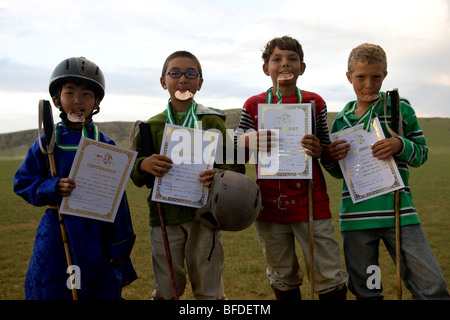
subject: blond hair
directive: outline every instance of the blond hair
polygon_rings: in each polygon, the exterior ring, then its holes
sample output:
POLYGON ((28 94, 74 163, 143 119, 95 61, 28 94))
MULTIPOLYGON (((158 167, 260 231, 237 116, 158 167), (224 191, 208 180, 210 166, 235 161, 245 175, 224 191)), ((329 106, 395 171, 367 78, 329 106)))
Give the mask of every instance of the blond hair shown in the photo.
POLYGON ((348 61, 348 72, 351 74, 354 70, 355 63, 359 61, 362 62, 367 62, 368 64, 377 63, 383 63, 385 73, 387 73, 387 60, 385 51, 381 47, 377 45, 368 43, 365 43, 358 46, 352 50, 349 56, 348 61))

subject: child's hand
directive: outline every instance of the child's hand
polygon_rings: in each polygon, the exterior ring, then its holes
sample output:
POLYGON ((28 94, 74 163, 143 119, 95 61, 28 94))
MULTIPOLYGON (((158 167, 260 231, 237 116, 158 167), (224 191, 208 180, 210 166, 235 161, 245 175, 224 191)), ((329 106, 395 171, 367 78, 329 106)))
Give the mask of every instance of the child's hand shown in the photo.
POLYGON ((385 159, 391 156, 393 156, 397 154, 402 150, 403 146, 403 142, 404 141, 399 138, 385 138, 385 139, 378 141, 372 145, 372 152, 373 156, 381 160, 385 159))
POLYGON ((350 144, 348 144, 346 140, 336 140, 336 141, 330 144, 326 149, 325 153, 327 158, 327 162, 334 162, 339 160, 343 160, 348 154, 351 148, 350 144))
POLYGON ((153 154, 152 156, 148 157, 141 162, 140 169, 142 171, 147 172, 155 176, 156 177, 161 177, 166 173, 172 168, 172 163, 173 163, 171 159, 163 155, 157 154, 153 154))
POLYGON ((258 131, 254 131, 244 134, 239 138, 238 145, 243 146, 247 149, 253 151, 257 151, 270 152, 271 148, 275 148, 278 144, 279 139, 275 131, 267 130, 262 130, 258 131))
POLYGON ((306 135, 302 137, 301 144, 304 149, 305 147, 305 152, 310 156, 316 158, 320 158, 320 157, 322 153, 322 148, 320 144, 320 140, 314 135, 310 134, 311 135, 306 135))
POLYGON ((62 197, 68 197, 70 196, 72 191, 75 187, 75 181, 69 178, 61 178, 57 186, 57 193, 62 197))
POLYGON ((210 170, 204 171, 200 173, 200 177, 199 181, 202 182, 204 187, 208 187, 210 189, 212 183, 214 178, 215 172, 214 168, 210 170))

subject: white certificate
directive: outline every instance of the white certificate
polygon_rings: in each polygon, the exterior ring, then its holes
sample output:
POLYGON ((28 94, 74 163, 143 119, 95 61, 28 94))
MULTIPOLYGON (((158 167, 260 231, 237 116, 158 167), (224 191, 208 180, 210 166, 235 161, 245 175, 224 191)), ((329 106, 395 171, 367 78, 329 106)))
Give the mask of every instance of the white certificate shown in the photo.
POLYGON ((312 130, 311 107, 311 103, 305 104, 258 104, 258 130, 266 129, 277 131, 279 139, 278 147, 274 148, 269 152, 264 152, 260 151, 258 157, 258 179, 312 179, 312 158, 305 153, 305 149, 301 145, 301 140, 304 135, 311 134, 312 130))
POLYGON ((80 141, 70 173, 69 177, 74 180, 76 186, 69 197, 63 197, 59 213, 95 219, 113 223, 137 155, 137 152, 121 148, 105 143, 82 137, 80 141))
POLYGON ((351 146, 349 153, 345 159, 339 160, 339 164, 344 176, 345 181, 348 187, 353 203, 357 203, 368 199, 400 189, 405 187, 394 159, 392 156, 384 160, 379 160, 373 156, 371 146, 378 141, 384 139, 384 133, 377 117, 371 123, 370 133, 363 129, 363 124, 331 134, 331 141, 345 139, 351 146))
POLYGON ((203 187, 203 183, 199 181, 201 172, 212 169, 213 167, 219 135, 217 132, 195 129, 167 124, 166 123, 160 153, 173 160, 172 168, 162 177, 157 177, 155 180, 152 195, 152 201, 162 202, 198 208, 202 207, 206 204, 208 197, 208 188, 203 187))

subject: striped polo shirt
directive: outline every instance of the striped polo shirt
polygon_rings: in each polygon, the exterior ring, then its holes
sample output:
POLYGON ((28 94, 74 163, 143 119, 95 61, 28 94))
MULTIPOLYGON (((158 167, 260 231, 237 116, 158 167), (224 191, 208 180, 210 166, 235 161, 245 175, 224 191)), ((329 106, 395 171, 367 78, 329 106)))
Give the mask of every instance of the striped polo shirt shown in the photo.
MULTIPOLYGON (((409 173, 408 166, 418 167, 427 161, 428 153, 425 138, 421 129, 414 111, 407 99, 400 98, 400 107, 404 134, 398 137, 403 140, 404 148, 396 157, 399 171, 406 188, 400 190, 400 217, 401 225, 409 225, 421 223, 415 209, 409 183, 409 173)), ((322 163, 324 167, 332 176, 343 179, 343 188, 339 211, 340 223, 340 231, 346 231, 390 227, 395 227, 394 192, 378 196, 355 204, 352 200, 338 163, 338 161, 330 164, 322 163)), ((389 104, 385 115, 384 108, 385 93, 380 93, 380 99, 376 102, 359 118, 354 115, 356 101, 349 102, 333 121, 331 133, 337 132, 350 127, 373 120, 375 116, 379 118, 385 137, 391 138, 386 126, 391 124, 391 110, 389 104)))

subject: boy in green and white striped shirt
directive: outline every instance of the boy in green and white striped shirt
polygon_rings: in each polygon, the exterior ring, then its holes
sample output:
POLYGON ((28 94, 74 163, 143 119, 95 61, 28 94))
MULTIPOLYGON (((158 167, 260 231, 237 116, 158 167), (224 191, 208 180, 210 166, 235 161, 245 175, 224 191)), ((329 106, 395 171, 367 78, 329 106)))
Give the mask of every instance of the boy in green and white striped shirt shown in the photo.
MULTIPOLYGON (((400 99, 399 119, 402 132, 396 137, 391 135, 391 109, 389 100, 385 109, 385 99, 389 99, 386 94, 380 91, 383 81, 387 75, 387 62, 384 50, 379 46, 365 43, 353 49, 349 56, 347 78, 353 86, 357 99, 348 103, 336 117, 331 128, 331 133, 361 124, 367 125, 378 116, 386 138, 375 143, 372 147, 372 155, 382 160, 394 155, 397 161, 399 170, 405 186, 400 192, 401 250, 401 275, 407 289, 410 290, 414 299, 450 299, 446 283, 422 230, 419 218, 415 209, 408 181, 409 177, 408 166, 418 167, 427 161, 428 151, 425 139, 413 109, 406 99, 400 99)), ((354 204, 344 180, 340 208, 340 227, 344 241, 344 251, 347 270, 349 274, 349 287, 358 299, 383 299, 381 286, 375 288, 367 286, 367 278, 372 275, 367 271, 370 266, 378 265, 378 248, 380 240, 383 240, 391 256, 395 258, 395 223, 394 192, 382 195, 354 204)), ((327 171, 336 178, 343 178, 338 162, 346 157, 351 147, 345 140, 337 140, 329 145, 326 156, 322 163, 327 171)))

